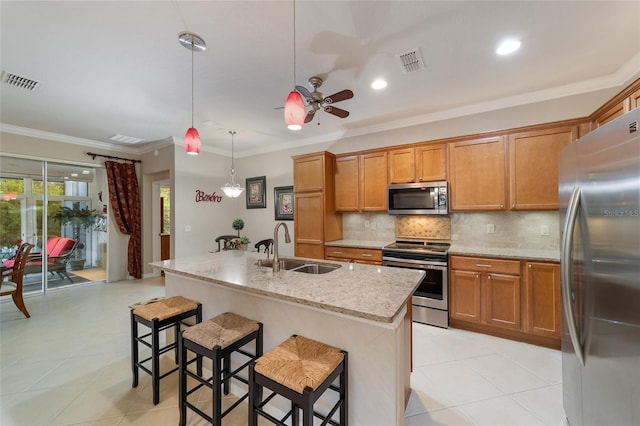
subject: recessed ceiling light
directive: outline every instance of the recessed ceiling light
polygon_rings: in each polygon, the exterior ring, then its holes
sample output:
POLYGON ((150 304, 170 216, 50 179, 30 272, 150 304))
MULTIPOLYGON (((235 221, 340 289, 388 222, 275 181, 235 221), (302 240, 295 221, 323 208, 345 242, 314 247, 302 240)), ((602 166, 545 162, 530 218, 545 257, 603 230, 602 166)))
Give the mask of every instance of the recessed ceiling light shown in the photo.
POLYGON ((85 175, 87 175, 91 173, 91 171, 89 170, 82 170, 82 174, 85 175))
POLYGON ((78 173, 71 173, 71 176, 74 177, 78 177, 78 173))
POLYGON ((387 82, 383 79, 375 79, 371 84, 371 88, 376 89, 374 90, 379 90, 383 89, 387 86, 387 82))
POLYGON ((518 50, 521 45, 521 41, 514 39, 509 39, 504 41, 500 44, 496 50, 496 55, 506 55, 514 52, 518 50))

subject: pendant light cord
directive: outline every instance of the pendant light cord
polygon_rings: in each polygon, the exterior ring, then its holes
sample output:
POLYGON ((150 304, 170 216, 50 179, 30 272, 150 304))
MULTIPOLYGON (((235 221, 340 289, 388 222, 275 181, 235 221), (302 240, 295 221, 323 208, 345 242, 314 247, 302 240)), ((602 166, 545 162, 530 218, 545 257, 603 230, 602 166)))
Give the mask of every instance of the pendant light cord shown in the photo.
POLYGON ((293 72, 294 88, 295 90, 296 80, 296 9, 295 0, 293 0, 293 72))
POLYGON ((194 73, 194 38, 192 34, 191 39, 191 41, 192 71, 191 81, 192 101, 191 105, 192 113, 191 127, 193 128, 194 126, 194 73))
POLYGON ((234 171, 234 135, 237 133, 234 131, 229 131, 232 137, 232 171, 234 171))

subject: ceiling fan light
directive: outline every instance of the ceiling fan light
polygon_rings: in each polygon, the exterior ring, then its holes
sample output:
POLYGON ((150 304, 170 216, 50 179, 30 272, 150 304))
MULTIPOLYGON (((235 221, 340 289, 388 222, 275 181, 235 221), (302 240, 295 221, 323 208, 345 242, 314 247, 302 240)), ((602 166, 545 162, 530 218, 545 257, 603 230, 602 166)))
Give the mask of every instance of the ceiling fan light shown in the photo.
POLYGON ((289 94, 285 103, 284 114, 285 122, 289 130, 301 130, 306 114, 304 103, 301 95, 295 89, 289 94))
POLYGON ((201 145, 201 140, 198 132, 193 126, 187 130, 185 137, 185 147, 187 154, 192 155, 197 155, 200 153, 201 145))

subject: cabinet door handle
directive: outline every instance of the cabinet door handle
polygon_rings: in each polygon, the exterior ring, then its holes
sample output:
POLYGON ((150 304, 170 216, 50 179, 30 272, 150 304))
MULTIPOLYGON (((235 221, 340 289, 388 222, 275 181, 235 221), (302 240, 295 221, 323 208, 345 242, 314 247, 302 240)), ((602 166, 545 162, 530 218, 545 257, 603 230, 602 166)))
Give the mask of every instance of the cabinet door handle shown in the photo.
POLYGON ((516 208, 516 204, 513 204, 512 207, 513 208, 515 209, 516 208))
POLYGON ((371 257, 374 255, 366 253, 365 253, 360 254, 364 257, 371 257))
POLYGON ((528 268, 532 268, 532 265, 530 264, 529 263, 528 268))
POLYGON ((336 254, 342 254, 342 252, 340 251, 334 251, 331 253, 336 254))
POLYGON ((484 267, 489 268, 493 265, 489 264, 476 264, 476 267, 484 267))
POLYGON ((504 206, 502 203, 500 206, 501 209, 505 207, 504 206))
POLYGON ((476 278, 480 278, 480 273, 476 273, 476 278))
POLYGON ((491 280, 492 278, 493 277, 489 274, 487 277, 488 280, 491 280))

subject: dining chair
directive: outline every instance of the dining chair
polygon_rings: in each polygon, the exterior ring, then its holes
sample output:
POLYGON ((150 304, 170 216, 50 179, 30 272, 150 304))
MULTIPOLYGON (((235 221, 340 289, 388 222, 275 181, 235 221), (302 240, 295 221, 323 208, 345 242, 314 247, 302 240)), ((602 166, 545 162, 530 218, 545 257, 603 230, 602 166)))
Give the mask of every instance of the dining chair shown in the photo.
POLYGON ((273 254, 273 246, 274 240, 271 238, 267 239, 264 239, 260 241, 257 242, 254 247, 256 248, 258 252, 260 252, 262 247, 264 247, 264 253, 270 254, 269 253, 273 254))
POLYGON ((223 236, 218 236, 215 240, 215 241, 218 245, 218 250, 216 251, 220 252, 222 250, 224 250, 235 249, 234 242, 234 240, 238 239, 238 236, 234 235, 221 235, 223 236), (221 240, 223 244, 221 249, 221 240))
POLYGON ((2 272, 2 279, 0 282, 0 296, 11 295, 15 304, 22 313, 28 318, 30 317, 23 300, 23 282, 25 266, 30 252, 34 247, 34 245, 29 243, 23 243, 19 248, 16 254, 15 261, 11 269, 7 269, 2 272))

